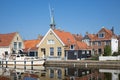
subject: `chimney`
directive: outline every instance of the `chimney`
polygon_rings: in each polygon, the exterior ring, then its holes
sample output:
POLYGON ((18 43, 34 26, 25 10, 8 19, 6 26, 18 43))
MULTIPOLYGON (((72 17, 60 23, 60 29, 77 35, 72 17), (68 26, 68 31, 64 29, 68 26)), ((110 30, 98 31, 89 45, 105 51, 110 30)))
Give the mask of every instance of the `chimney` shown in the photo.
POLYGON ((44 37, 42 35, 38 34, 38 39, 40 40, 44 37))

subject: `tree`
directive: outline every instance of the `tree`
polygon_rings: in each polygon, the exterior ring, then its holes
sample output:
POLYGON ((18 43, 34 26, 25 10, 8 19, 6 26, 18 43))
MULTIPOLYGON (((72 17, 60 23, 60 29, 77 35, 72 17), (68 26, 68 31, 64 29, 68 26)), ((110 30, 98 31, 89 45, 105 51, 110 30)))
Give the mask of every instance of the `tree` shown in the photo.
POLYGON ((111 56, 111 46, 107 45, 104 47, 104 52, 103 56, 111 56))

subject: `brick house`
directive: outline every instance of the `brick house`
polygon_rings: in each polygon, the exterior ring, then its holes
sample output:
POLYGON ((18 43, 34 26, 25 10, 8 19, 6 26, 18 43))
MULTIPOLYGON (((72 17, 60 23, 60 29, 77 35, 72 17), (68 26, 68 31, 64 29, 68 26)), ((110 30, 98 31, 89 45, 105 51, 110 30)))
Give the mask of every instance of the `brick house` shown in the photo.
POLYGON ((114 32, 114 28, 113 28, 110 30, 103 27, 101 30, 99 30, 97 34, 93 34, 92 33, 92 37, 90 37, 91 34, 86 34, 84 38, 83 37, 83 41, 87 43, 89 47, 90 45, 92 49, 92 53, 93 55, 96 54, 104 54, 104 48, 106 45, 110 45, 111 47, 112 54, 113 53, 118 51, 118 40, 116 34, 114 32))

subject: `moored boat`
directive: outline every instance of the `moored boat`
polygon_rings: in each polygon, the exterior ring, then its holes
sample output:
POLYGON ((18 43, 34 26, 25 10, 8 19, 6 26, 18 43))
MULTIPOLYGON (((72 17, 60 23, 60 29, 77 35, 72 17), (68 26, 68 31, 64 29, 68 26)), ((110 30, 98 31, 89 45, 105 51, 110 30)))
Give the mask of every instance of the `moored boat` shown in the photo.
POLYGON ((18 54, 16 55, 11 55, 11 56, 4 59, 1 59, 1 65, 12 66, 40 66, 44 65, 45 59, 44 58, 32 57, 24 56, 22 55, 21 57, 20 53, 18 56, 18 54))

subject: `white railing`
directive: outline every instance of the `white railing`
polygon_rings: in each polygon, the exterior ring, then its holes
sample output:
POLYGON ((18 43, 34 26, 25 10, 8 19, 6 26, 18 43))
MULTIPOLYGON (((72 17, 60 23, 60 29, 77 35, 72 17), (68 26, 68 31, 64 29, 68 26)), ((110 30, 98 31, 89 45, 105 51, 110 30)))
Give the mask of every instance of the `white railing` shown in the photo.
POLYGON ((99 56, 99 61, 103 61, 112 60, 120 60, 120 56, 99 56))

